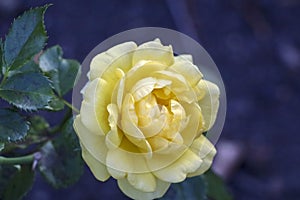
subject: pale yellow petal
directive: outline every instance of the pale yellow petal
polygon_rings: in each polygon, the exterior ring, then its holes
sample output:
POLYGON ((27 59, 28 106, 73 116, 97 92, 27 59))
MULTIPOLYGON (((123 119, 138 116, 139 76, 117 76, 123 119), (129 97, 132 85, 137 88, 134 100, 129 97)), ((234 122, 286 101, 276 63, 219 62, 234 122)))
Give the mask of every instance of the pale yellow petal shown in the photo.
POLYGON ((199 158, 196 154, 189 150, 187 150, 180 158, 173 163, 172 163, 168 166, 162 169, 153 172, 154 175, 160 179, 167 182, 176 183, 183 181, 187 176, 187 174, 193 172, 198 169, 202 162, 201 158, 199 158))
POLYGON ((89 130, 95 134, 101 135, 105 135, 110 129, 108 122, 108 112, 106 108, 110 101, 110 96, 113 89, 105 80, 98 78, 90 82, 86 88, 84 94, 84 99, 82 103, 80 112, 82 121, 89 130))
POLYGON ((108 167, 118 171, 129 173, 142 173, 149 172, 149 169, 147 165, 145 160, 145 156, 141 155, 141 154, 129 152, 122 149, 120 148, 116 148, 118 149, 109 150, 107 154, 106 164, 108 167))
POLYGON ((216 150, 212 143, 204 136, 202 134, 200 137, 195 140, 190 148, 191 150, 192 151, 200 157, 203 161, 203 162, 200 166, 196 171, 189 174, 188 176, 190 177, 200 175, 202 174, 209 169, 213 161, 213 159, 216 153, 216 150))
POLYGON ((127 172, 122 171, 112 168, 108 166, 107 165, 107 169, 109 173, 113 178, 118 179, 125 178, 127 176, 127 172))
POLYGON ((203 76, 198 67, 191 62, 185 57, 181 56, 177 56, 176 58, 175 56, 175 60, 174 64, 169 67, 168 70, 179 73, 180 74, 185 77, 185 79, 189 82, 191 86, 195 86, 202 78, 203 76))
POLYGON ((156 189, 156 179, 151 172, 147 173, 130 173, 127 175, 127 179, 130 184, 135 188, 144 192, 154 192, 156 189))
POLYGON ((163 46, 160 42, 160 41, 155 40, 157 41, 152 41, 144 43, 137 47, 133 55, 133 59, 132 64, 134 65, 138 62, 142 60, 149 60, 156 61, 168 66, 172 64, 173 64, 174 60, 173 51, 171 46, 163 46))
POLYGON ((188 122, 183 130, 181 131, 181 135, 183 138, 184 143, 186 147, 189 147, 197 136, 203 132, 203 121, 201 111, 201 109, 197 103, 190 104, 183 102, 181 102, 181 104, 184 108, 187 116, 189 116, 189 118, 188 122))
POLYGON ((213 125, 216 119, 219 106, 219 99, 220 93, 219 89, 217 85, 211 82, 205 80, 201 80, 198 85, 202 85, 201 88, 203 88, 205 90, 205 94, 203 98, 200 101, 199 99, 199 104, 201 108, 205 124, 204 131, 206 131, 210 129, 213 125))
POLYGON ((160 198, 165 194, 170 186, 170 183, 162 181, 158 179, 156 179, 156 186, 155 191, 151 192, 144 192, 135 188, 130 184, 126 178, 122 178, 124 179, 118 179, 118 185, 119 187, 122 191, 124 193, 128 196, 133 199, 140 200, 150 200, 160 198))
POLYGON ((93 79, 102 77, 104 73, 108 70, 114 70, 118 67, 122 68, 125 72, 126 71, 131 67, 132 59, 132 54, 135 49, 136 49, 137 45, 133 42, 126 42, 115 46, 104 52, 95 56, 91 62, 90 69, 90 80, 94 80, 93 79))
POLYGON ((112 129, 112 130, 107 133, 109 134, 107 134, 105 139, 106 145, 109 149, 114 149, 119 147, 121 143, 123 138, 123 134, 121 132, 117 127, 116 129, 112 129))
POLYGON ((148 77, 140 80, 132 87, 130 91, 132 94, 136 102, 140 100, 151 93, 152 92, 157 81, 157 80, 151 77, 148 77))
POLYGON ((82 156, 84 160, 89 167, 91 171, 96 178, 101 181, 106 181, 110 176, 110 175, 107 170, 106 166, 93 157, 84 146, 85 145, 81 144, 82 154, 82 156))
POLYGON ((90 132, 82 123, 80 115, 78 115, 75 119, 74 124, 74 128, 81 142, 89 153, 98 161, 104 164, 105 164, 107 152, 107 148, 105 144, 105 138, 104 136, 96 135, 90 132))
POLYGON ((169 67, 161 63, 153 61, 147 61, 143 60, 139 62, 126 73, 126 86, 125 84, 126 91, 130 91, 132 88, 139 80, 150 77, 152 72, 163 70, 169 67))

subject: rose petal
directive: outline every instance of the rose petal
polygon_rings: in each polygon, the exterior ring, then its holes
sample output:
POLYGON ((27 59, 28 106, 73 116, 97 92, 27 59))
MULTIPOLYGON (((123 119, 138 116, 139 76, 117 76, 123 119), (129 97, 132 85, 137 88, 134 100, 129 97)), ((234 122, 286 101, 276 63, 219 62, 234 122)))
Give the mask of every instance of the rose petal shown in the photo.
POLYGON ((91 62, 90 69, 90 80, 101 77, 102 78, 114 78, 112 77, 108 77, 104 75, 104 72, 112 73, 117 67, 121 67, 123 71, 128 71, 128 70, 132 65, 131 66, 132 60, 132 54, 135 49, 136 49, 137 45, 133 42, 126 42, 115 46, 104 52, 95 56, 91 62), (122 65, 119 64, 121 63, 122 65))
POLYGON ((129 173, 142 173, 149 172, 149 169, 146 163, 144 155, 137 153, 130 152, 120 148, 116 148, 118 149, 109 150, 107 154, 106 163, 108 167, 118 171, 129 173))
POLYGON ((166 192, 170 186, 170 183, 165 182, 158 179, 156 179, 156 187, 155 191, 151 192, 144 192, 135 188, 130 184, 126 178, 122 178, 124 179, 118 179, 118 185, 119 187, 122 191, 124 193, 128 196, 133 199, 148 200, 150 200, 162 197, 166 192))
POLYGON ((200 166, 196 171, 189 174, 188 173, 188 177, 190 177, 200 175, 202 174, 209 169, 212 163, 214 157, 216 153, 216 150, 214 146, 205 136, 201 135, 200 137, 195 140, 190 148, 191 150, 192 151, 200 157, 203 161, 203 162, 200 166))
POLYGON ((158 39, 154 41, 152 41, 144 43, 137 47, 133 55, 132 65, 134 66, 137 63, 142 60, 147 60, 156 61, 168 66, 172 64, 173 64, 174 60, 173 51, 171 46, 163 46, 158 39))
POLYGON ((168 70, 175 72, 184 76, 191 86, 195 86, 202 78, 203 76, 196 65, 195 65, 190 61, 185 58, 187 57, 181 56, 177 56, 176 58, 175 56, 175 60, 174 64, 169 67, 168 70))
POLYGON ((144 192, 154 192, 156 188, 156 178, 154 177, 152 173, 138 173, 140 174, 134 173, 130 173, 127 175, 127 179, 130 184, 135 188, 144 192))
POLYGON ((210 129, 213 125, 216 119, 219 106, 219 98, 220 92, 218 86, 213 83, 209 81, 203 80, 202 80, 198 83, 197 87, 202 89, 203 90, 204 90, 205 95, 199 100, 199 104, 201 108, 205 124, 204 127, 204 131, 206 131, 210 129))
POLYGON ((89 153, 98 161, 104 164, 106 160, 107 150, 105 143, 105 137, 103 136, 96 135, 90 132, 83 124, 81 120, 81 116, 79 115, 77 115, 74 121, 74 128, 81 142, 89 153))
POLYGON ((135 84, 140 80, 145 78, 149 78, 153 72, 163 70, 167 68, 168 66, 165 65, 158 62, 152 61, 147 61, 143 60, 139 62, 129 70, 126 74, 126 87, 125 85, 126 91, 130 91, 135 84))
POLYGON ((201 158, 194 153, 190 150, 187 150, 179 159, 172 163, 168 166, 159 170, 153 172, 154 175, 158 178, 164 181, 173 183, 177 183, 182 181, 186 179, 187 174, 193 172, 198 169, 202 162, 201 158))
POLYGON ((99 135, 105 135, 110 129, 108 122, 108 112, 106 108, 110 101, 110 96, 113 89, 105 80, 98 78, 90 82, 86 87, 84 95, 84 99, 82 103, 80 112, 82 121, 85 126, 92 132, 99 135))
POLYGON ((106 166, 100 162, 90 154, 83 144, 81 142, 82 156, 84 160, 87 164, 95 177, 99 180, 102 181, 106 181, 110 176, 110 175, 107 170, 106 166))

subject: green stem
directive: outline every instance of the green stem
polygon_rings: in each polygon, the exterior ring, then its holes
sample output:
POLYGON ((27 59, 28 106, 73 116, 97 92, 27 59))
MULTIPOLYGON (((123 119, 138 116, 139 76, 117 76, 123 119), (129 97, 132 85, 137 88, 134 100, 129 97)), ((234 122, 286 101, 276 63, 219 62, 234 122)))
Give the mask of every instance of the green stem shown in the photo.
POLYGON ((62 100, 63 102, 66 106, 70 108, 77 113, 81 112, 76 108, 70 104, 70 103, 63 99, 62 100))
POLYGON ((17 157, 13 157, 11 158, 0 156, 0 164, 8 164, 12 165, 21 164, 27 164, 31 163, 35 160, 36 160, 40 159, 41 155, 39 152, 34 153, 29 155, 17 157))
POLYGON ((72 115, 72 109, 69 108, 66 112, 64 117, 61 122, 61 123, 55 126, 49 130, 49 133, 54 134, 52 133, 56 133, 61 130, 61 129, 66 122, 72 115))
POLYGON ((8 76, 9 71, 7 70, 3 76, 3 77, 0 84, 0 89, 2 87, 6 80, 8 76))

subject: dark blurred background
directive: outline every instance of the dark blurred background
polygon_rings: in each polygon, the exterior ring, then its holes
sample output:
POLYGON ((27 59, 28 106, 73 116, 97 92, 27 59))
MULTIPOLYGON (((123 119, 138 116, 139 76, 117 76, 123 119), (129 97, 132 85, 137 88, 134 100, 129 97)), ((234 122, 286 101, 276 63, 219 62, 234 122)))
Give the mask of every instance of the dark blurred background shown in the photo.
MULTIPOLYGON (((3 37, 14 17, 31 7, 48 3, 54 4, 46 13, 46 25, 49 37, 48 46, 59 44, 63 47, 65 57, 77 59, 82 62, 86 55, 98 44, 107 38, 122 31, 129 29, 148 26, 163 27, 177 30, 186 34, 197 40, 209 53, 219 68, 227 91, 228 110, 225 126, 217 147, 220 152, 214 167, 225 179, 229 189, 237 200, 283 199, 292 200, 300 199, 300 132, 300 123, 299 119, 300 105, 300 0, 229 0, 225 1, 209 0, 74 0, 0 0, 0 35, 3 37)), ((63 190, 56 190, 47 185, 38 175, 33 189, 25 199, 34 200, 68 199, 77 200, 112 199, 127 199, 119 190, 113 180, 103 183, 97 181, 86 167, 85 173, 77 184, 70 188, 63 190)))

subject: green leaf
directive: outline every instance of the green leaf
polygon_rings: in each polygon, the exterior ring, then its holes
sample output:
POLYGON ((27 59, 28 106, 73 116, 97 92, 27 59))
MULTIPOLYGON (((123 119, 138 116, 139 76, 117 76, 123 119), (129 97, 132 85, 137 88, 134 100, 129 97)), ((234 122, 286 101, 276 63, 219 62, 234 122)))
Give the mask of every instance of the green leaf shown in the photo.
POLYGON ((1 132, 0 137, 0 142, 5 142, 3 143, 11 142, 15 142, 20 140, 24 138, 26 135, 29 128, 28 122, 25 121, 18 113, 11 110, 5 109, 0 109, 0 128, 1 132))
POLYGON ((14 175, 17 171, 17 168, 15 166, 9 165, 0 165, 0 199, 4 199, 4 193, 7 186, 10 180, 14 175))
POLYGON ((30 117, 29 121, 31 126, 30 125, 29 134, 34 135, 38 135, 47 130, 50 126, 48 122, 42 117, 37 115, 33 115, 35 116, 30 117))
POLYGON ((7 101, 17 107, 26 110, 36 110, 41 108, 45 108, 50 100, 53 96, 52 88, 50 87, 49 82, 44 76, 38 73, 32 72, 28 72, 26 73, 22 73, 14 75, 6 80, 0 89, 0 96, 7 101))
POLYGON ((5 144, 0 142, 0 152, 5 148, 5 144))
POLYGON ((44 14, 46 10, 49 6, 48 5, 41 7, 35 8, 25 12, 13 22, 12 26, 8 34, 5 39, 4 46, 4 51, 3 56, 4 54, 5 67, 6 71, 10 70, 14 70, 23 65, 28 61, 36 54, 40 52, 43 48, 47 39, 47 37, 44 25, 44 14))
POLYGON ((31 168, 30 165, 22 165, 20 170, 18 170, 15 174, 9 181, 7 185, 4 190, 3 199, 4 200, 17 200, 22 198, 32 187, 34 180, 34 172, 31 168))
POLYGON ((231 194, 227 191, 226 187, 222 179, 218 176, 211 170, 208 170, 204 175, 208 186, 207 195, 211 198, 215 200, 231 200, 232 198, 231 194))
POLYGON ((15 70, 13 70, 9 71, 8 76, 9 77, 10 77, 16 74, 21 73, 33 72, 40 73, 41 71, 38 64, 37 64, 32 60, 28 62, 23 66, 15 70))
POLYGON ((49 110, 54 111, 58 111, 63 109, 65 105, 64 102, 55 96, 55 97, 52 98, 49 103, 47 107, 45 107, 49 110))
POLYGON ((161 200, 181 200, 185 199, 192 200, 207 200, 206 191, 206 184, 205 180, 203 176, 199 176, 195 177, 189 178, 183 182, 175 184, 172 184, 170 191, 169 191, 165 197, 161 198, 161 200))
POLYGON ((0 39, 0 74, 2 74, 3 64, 3 43, 1 37, 0 39))
POLYGON ((74 120, 70 119, 65 123, 62 129, 61 134, 51 142, 46 143, 46 144, 42 149, 42 158, 39 163, 39 168, 41 172, 45 178, 53 187, 58 188, 65 188, 74 183, 78 181, 83 171, 83 163, 81 157, 81 153, 78 139, 77 138, 72 125, 74 120))
POLYGON ((80 65, 77 61, 68 59, 63 59, 62 57, 63 53, 61 47, 57 46, 54 46, 43 53, 40 58, 40 67, 46 74, 50 79, 53 83, 54 88, 57 93, 60 97, 67 93, 70 89, 72 89, 75 83, 76 77, 80 69, 80 65))

